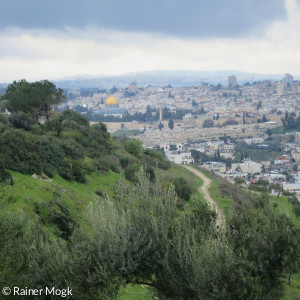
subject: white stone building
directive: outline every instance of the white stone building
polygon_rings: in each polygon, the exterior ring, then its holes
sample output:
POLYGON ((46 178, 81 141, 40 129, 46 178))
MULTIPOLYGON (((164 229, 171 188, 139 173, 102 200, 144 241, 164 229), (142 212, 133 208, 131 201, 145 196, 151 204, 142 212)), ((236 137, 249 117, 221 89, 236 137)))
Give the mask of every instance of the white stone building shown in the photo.
POLYGON ((169 161, 170 161, 176 164, 193 164, 194 162, 194 160, 191 155, 191 152, 185 150, 183 144, 179 143, 171 143, 169 142, 164 144, 164 152, 169 161))
POLYGON ((260 163, 254 162, 249 159, 245 159, 243 163, 233 163, 232 166, 232 170, 235 171, 239 171, 252 174, 256 173, 260 173, 263 165, 260 163))

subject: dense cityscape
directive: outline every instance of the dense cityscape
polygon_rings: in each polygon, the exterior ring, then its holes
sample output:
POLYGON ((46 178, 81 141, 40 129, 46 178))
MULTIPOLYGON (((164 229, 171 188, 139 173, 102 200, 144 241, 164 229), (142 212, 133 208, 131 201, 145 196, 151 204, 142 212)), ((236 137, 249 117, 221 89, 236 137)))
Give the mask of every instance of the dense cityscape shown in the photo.
POLYGON ((233 182, 235 177, 241 177, 249 184, 254 184, 259 178, 267 180, 271 183, 278 184, 286 191, 300 192, 300 177, 298 173, 300 166, 300 136, 297 132, 299 128, 295 121, 291 126, 291 120, 296 118, 300 109, 300 81, 294 80, 292 75, 287 74, 279 81, 265 80, 261 82, 246 82, 239 86, 237 77, 233 75, 229 76, 227 85, 209 85, 204 83, 194 86, 174 88, 170 85, 162 87, 139 87, 135 79, 127 88, 116 88, 94 92, 87 96, 80 96, 80 90, 67 90, 68 95, 73 100, 67 100, 58 106, 59 111, 69 108, 74 110, 89 118, 92 124, 95 120, 101 120, 106 124, 109 132, 120 134, 129 134, 142 141, 146 148, 163 149, 169 160, 178 164, 203 163, 204 167, 215 172, 233 182))

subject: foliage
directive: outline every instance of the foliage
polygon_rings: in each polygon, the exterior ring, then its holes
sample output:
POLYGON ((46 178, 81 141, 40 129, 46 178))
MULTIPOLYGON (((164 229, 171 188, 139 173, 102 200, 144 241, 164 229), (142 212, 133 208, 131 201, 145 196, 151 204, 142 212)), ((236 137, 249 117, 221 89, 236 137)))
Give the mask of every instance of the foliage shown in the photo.
POLYGON ((160 131, 164 128, 164 124, 160 122, 158 126, 158 127, 160 131))
POLYGON ((173 185, 165 185, 161 178, 157 177, 155 183, 151 183, 145 169, 141 169, 137 175, 135 184, 129 184, 122 180, 117 182, 114 198, 96 198, 89 205, 84 213, 84 221, 74 227, 67 226, 73 221, 68 210, 58 197, 49 203, 36 203, 36 210, 40 218, 30 220, 24 216, 18 216, 11 214, 0 216, 0 277, 6 279, 7 286, 31 286, 42 288, 50 285, 58 288, 68 286, 73 289, 73 299, 116 299, 120 287, 126 283, 146 283, 157 288, 158 292, 170 298, 185 299, 278 299, 282 290, 281 279, 297 261, 299 250, 299 231, 288 218, 278 214, 267 204, 257 207, 248 204, 244 204, 236 208, 229 217, 225 228, 217 230, 215 212, 211 211, 205 202, 196 201, 191 209, 181 212, 177 207, 177 198, 173 185), (50 238, 41 225, 47 222, 55 223, 65 241, 58 238, 50 238))
POLYGON ((44 166, 43 170, 46 175, 47 176, 51 178, 53 178, 56 174, 57 173, 55 168, 52 164, 48 163, 45 163, 44 166))
POLYGON ((232 163, 232 158, 224 158, 219 151, 215 152, 214 156, 211 156, 203 152, 198 151, 194 149, 192 149, 191 152, 191 154, 194 159, 196 163, 203 163, 213 161, 219 161, 225 163, 227 167, 230 167, 232 163))
POLYGON ((6 124, 10 123, 8 121, 8 116, 6 114, 0 113, 0 123, 6 124))
POLYGON ((263 115, 264 116, 260 119, 261 118, 257 119, 257 123, 262 123, 270 121, 265 117, 267 116, 263 115))
POLYGON ((238 125, 239 123, 239 122, 233 119, 229 119, 227 120, 222 124, 223 126, 234 125, 238 125))
POLYGON ((295 113, 293 112, 289 114, 286 110, 285 116, 286 117, 282 118, 282 125, 283 123, 284 130, 300 130, 300 116, 297 117, 295 113))
POLYGON ((62 102, 66 98, 63 94, 63 90, 56 88, 54 84, 46 80, 30 83, 25 80, 21 80, 17 82, 15 81, 7 87, 5 95, 4 94, 3 99, 8 100, 7 107, 9 111, 14 112, 22 112, 28 114, 32 117, 37 119, 38 117, 43 116, 48 119, 50 117, 52 108, 56 105, 62 102))
POLYGON ((173 180, 173 183, 175 187, 175 190, 178 196, 186 201, 189 201, 191 195, 193 191, 192 188, 187 182, 184 178, 180 177, 173 180))
POLYGON ((136 139, 127 139, 124 144, 126 151, 130 152, 128 153, 135 155, 133 156, 137 156, 141 153, 142 147, 142 142, 136 139))
POLYGON ((23 112, 15 112, 17 113, 12 113, 9 117, 9 123, 11 127, 23 129, 27 131, 31 130, 33 126, 36 122, 33 119, 23 112))
POLYGON ((6 183, 13 184, 13 180, 11 175, 4 169, 3 165, 0 164, 0 183, 6 183))
POLYGON ((170 119, 168 123, 169 130, 170 128, 171 130, 174 129, 174 123, 173 119, 170 119))
POLYGON ((228 230, 227 234, 230 242, 233 246, 234 252, 245 267, 245 271, 252 280, 244 283, 250 286, 252 295, 257 295, 257 298, 266 299, 276 299, 282 290, 280 278, 291 266, 295 264, 298 258, 297 250, 299 239, 299 231, 288 218, 282 215, 278 215, 267 203, 257 209, 246 206, 242 207, 228 222, 228 230), (257 279, 261 284, 257 285, 257 279))
POLYGON ((238 177, 238 176, 234 178, 234 181, 236 185, 240 185, 246 182, 245 181, 242 177, 238 177))
POLYGON ((59 240, 52 240, 47 233, 43 230, 39 221, 35 219, 31 220, 24 215, 19 216, 8 214, 9 215, 0 217, 0 264, 1 262, 0 278, 5 278, 5 283, 9 286, 32 286, 45 289, 46 286, 54 286, 57 288, 65 288, 65 282, 68 263, 67 262, 67 252, 66 245, 59 240))
POLYGON ((34 173, 39 174, 42 172, 42 165, 41 161, 37 152, 37 148, 34 141, 30 140, 27 136, 25 132, 21 130, 7 129, 2 135, 0 132, 0 150, 3 154, 1 159, 4 167, 14 170, 17 170, 23 173, 32 174, 34 173))
POLYGON ((130 165, 125 169, 124 174, 126 179, 132 182, 136 181, 136 174, 139 169, 140 168, 138 164, 135 163, 135 164, 130 165))

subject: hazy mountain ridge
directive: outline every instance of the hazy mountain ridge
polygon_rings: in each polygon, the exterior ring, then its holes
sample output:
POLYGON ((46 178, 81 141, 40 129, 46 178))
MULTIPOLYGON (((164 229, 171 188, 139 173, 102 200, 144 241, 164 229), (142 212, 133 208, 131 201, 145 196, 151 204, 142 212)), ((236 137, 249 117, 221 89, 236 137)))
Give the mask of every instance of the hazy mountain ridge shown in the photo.
MULTIPOLYGON (((191 71, 179 70, 175 71, 169 70, 154 70, 152 71, 135 72, 118 75, 94 75, 84 74, 76 76, 71 76, 60 79, 51 80, 57 87, 66 89, 81 88, 101 88, 108 89, 114 87, 127 87, 133 80, 137 81, 138 86, 142 87, 153 86, 165 86, 170 84, 174 87, 181 87, 194 85, 198 85, 201 83, 216 84, 220 83, 223 85, 227 85, 227 80, 228 76, 233 75, 237 76, 238 83, 242 84, 246 82, 269 80, 281 80, 285 74, 268 74, 250 73, 241 71, 233 70, 209 71, 191 71)), ((9 83, 0 83, 0 88, 6 88, 9 83)), ((300 76, 295 75, 293 79, 300 79, 300 76)))
MULTIPOLYGON (((249 73, 235 70, 213 71, 177 71, 155 70, 153 71, 137 72, 114 76, 95 76, 83 75, 76 78, 53 81, 58 87, 65 88, 90 88, 94 87, 107 88, 112 88, 113 86, 120 87, 127 87, 135 79, 140 87, 145 87, 150 85, 157 86, 171 85, 175 87, 179 87, 197 85, 201 83, 216 84, 220 83, 227 86, 227 77, 231 75, 237 75, 238 83, 242 84, 248 81, 250 82, 254 81, 269 80, 281 80, 285 74, 267 74, 249 73)), ((295 79, 300 78, 299 76, 295 76, 295 79)))

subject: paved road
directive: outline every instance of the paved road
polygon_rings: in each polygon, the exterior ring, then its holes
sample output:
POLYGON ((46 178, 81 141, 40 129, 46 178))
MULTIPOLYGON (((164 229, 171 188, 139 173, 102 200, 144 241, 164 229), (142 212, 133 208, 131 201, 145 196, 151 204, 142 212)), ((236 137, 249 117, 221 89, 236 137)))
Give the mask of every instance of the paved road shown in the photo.
POLYGON ((200 171, 190 166, 183 166, 187 169, 199 177, 204 181, 203 185, 199 188, 199 190, 202 194, 208 203, 211 208, 215 210, 217 214, 217 218, 216 222, 217 226, 221 227, 222 223, 224 226, 225 222, 224 216, 221 210, 218 206, 216 202, 214 201, 210 195, 208 190, 211 183, 211 180, 207 177, 200 171))

